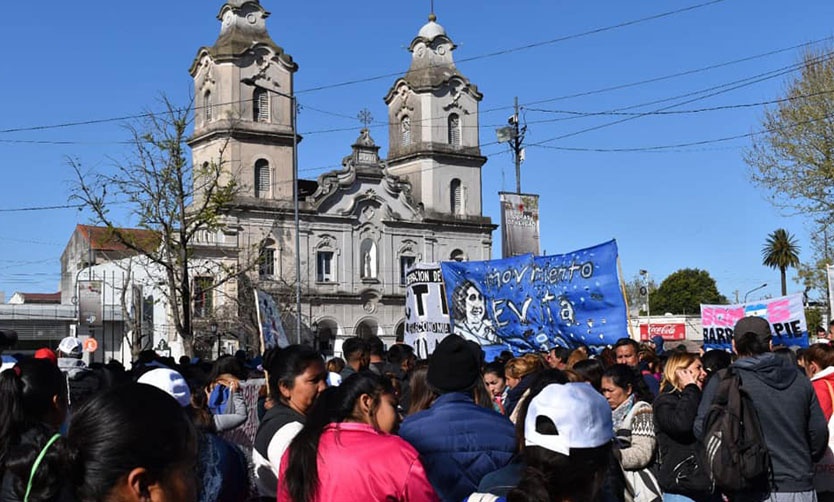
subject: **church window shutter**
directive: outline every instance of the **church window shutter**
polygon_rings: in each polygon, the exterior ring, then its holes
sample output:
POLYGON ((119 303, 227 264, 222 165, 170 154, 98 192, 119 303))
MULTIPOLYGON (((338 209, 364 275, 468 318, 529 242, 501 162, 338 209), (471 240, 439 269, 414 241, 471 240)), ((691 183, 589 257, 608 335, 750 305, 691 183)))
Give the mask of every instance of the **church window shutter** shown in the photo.
POLYGON ((268 91, 264 89, 256 89, 253 93, 253 108, 254 120, 260 122, 269 122, 270 119, 269 114, 270 108, 268 91))
POLYGON ((460 117, 456 114, 451 114, 448 119, 448 142, 451 146, 455 147, 459 147, 461 144, 461 130, 460 117))
POLYGON ((264 159, 260 159, 255 164, 255 197, 262 198, 269 196, 270 186, 270 170, 268 162, 264 159))
POLYGON ((450 208, 452 214, 463 214, 463 189, 460 179, 453 179, 450 184, 450 208))

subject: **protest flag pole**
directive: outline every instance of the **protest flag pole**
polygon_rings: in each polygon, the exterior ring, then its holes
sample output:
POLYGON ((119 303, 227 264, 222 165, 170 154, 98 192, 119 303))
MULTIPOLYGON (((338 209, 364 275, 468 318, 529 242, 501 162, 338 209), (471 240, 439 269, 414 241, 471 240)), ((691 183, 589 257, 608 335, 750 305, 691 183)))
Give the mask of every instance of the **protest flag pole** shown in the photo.
POLYGON ((634 339, 633 328, 630 315, 629 302, 627 292, 626 285, 623 279, 623 274, 620 259, 618 255, 617 260, 618 277, 621 293, 622 293, 626 309, 627 325, 629 333, 630 338, 634 339))

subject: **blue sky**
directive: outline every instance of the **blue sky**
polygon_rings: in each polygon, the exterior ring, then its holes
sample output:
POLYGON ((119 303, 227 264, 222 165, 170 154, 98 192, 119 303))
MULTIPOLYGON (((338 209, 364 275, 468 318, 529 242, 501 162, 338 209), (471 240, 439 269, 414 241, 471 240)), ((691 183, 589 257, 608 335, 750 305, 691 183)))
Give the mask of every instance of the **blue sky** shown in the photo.
MULTIPOLYGON (((575 35, 705 3, 701 1, 600 0, 596 2, 523 0, 435 0, 437 17, 455 43, 458 67, 483 93, 480 138, 489 160, 483 169, 484 213, 499 222, 497 192, 515 188, 514 169, 506 145, 494 145, 494 129, 504 124, 518 95, 528 125, 526 161, 522 167, 522 190, 541 194, 541 246, 549 253, 561 253, 617 238, 625 279, 646 268, 657 281, 685 266, 707 269, 730 299, 767 281, 769 287, 752 295, 778 295, 779 273, 761 266, 761 247, 768 233, 782 226, 799 237, 804 258, 810 258, 809 234, 803 218, 781 215, 749 180, 749 170, 741 158, 749 138, 655 151, 621 152, 578 151, 569 149, 609 150, 692 143, 754 132, 760 128, 761 105, 695 113, 642 116, 591 131, 581 131, 625 118, 621 116, 572 117, 561 112, 603 112, 688 94, 777 70, 798 62, 802 49, 793 49, 678 77, 602 92, 598 90, 685 72, 785 49, 834 36, 834 1, 725 0, 672 15, 582 36, 575 35)), ((129 116, 158 108, 161 93, 185 104, 193 86, 187 71, 200 46, 213 44, 219 31, 220 0, 119 2, 91 0, 82 3, 50 2, 0 16, 0 45, 6 48, 6 70, 0 74, 0 170, 0 291, 57 292, 61 253, 77 223, 89 223, 88 214, 74 209, 22 210, 68 204, 72 175, 65 158, 76 157, 86 166, 104 170, 125 153, 128 136, 118 121, 45 129, 37 127, 129 116)), ((261 1, 272 15, 267 22, 272 38, 296 59, 300 67, 295 83, 301 107, 299 169, 305 179, 336 168, 359 132, 358 111, 367 107, 376 119, 371 135, 387 151, 384 94, 409 65, 408 45, 427 19, 429 1, 295 2, 261 1)), ((670 110, 690 110, 777 100, 793 73, 680 105, 670 110)), ((627 110, 643 113, 681 102, 683 98, 627 110)), ((493 253, 500 256, 500 235, 495 232, 493 253)), ((790 281, 790 291, 802 289, 790 281)))

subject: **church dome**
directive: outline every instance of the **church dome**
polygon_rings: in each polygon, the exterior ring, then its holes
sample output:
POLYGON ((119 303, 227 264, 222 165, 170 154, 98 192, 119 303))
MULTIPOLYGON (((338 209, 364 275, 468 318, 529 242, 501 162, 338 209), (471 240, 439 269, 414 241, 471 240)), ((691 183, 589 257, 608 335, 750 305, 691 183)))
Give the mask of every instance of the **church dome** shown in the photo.
POLYGON ((429 22, 422 27, 417 35, 430 41, 439 36, 447 36, 444 28, 440 24, 436 23, 434 14, 429 17, 429 22))

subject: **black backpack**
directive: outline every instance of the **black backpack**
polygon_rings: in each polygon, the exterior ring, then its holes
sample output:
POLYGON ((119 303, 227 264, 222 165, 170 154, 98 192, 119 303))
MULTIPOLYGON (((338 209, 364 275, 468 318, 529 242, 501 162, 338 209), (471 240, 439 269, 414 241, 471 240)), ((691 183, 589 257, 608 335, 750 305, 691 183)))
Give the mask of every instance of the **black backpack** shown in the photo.
POLYGON ((719 378, 718 390, 707 414, 704 425, 704 442, 707 469, 714 485, 725 493, 762 489, 769 486, 770 456, 765 443, 761 427, 754 405, 744 390, 740 375, 731 367, 719 372, 715 378, 719 378))

